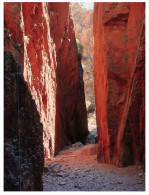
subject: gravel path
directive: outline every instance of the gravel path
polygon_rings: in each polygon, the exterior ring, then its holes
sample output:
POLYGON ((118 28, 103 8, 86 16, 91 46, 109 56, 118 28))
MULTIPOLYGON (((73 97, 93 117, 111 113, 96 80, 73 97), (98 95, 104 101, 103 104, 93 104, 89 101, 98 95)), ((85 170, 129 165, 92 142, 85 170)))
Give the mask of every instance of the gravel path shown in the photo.
POLYGON ((61 153, 51 160, 46 162, 44 169, 43 179, 44 191, 145 191, 145 175, 141 167, 131 166, 123 168, 111 165, 105 164, 101 164, 97 163, 96 153, 97 151, 97 144, 89 144, 84 146, 80 143, 76 143, 70 147, 61 152, 61 153))

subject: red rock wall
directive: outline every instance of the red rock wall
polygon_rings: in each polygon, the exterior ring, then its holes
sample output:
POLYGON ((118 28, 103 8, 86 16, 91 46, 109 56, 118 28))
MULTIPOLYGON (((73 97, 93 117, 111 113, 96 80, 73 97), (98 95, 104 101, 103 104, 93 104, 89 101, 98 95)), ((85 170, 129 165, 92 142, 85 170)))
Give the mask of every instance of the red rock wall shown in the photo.
POLYGON ((145 156, 145 123, 145 105, 144 101, 145 95, 144 79, 145 75, 144 71, 145 67, 145 43, 144 39, 145 35, 144 27, 145 9, 144 3, 95 3, 94 10, 94 40, 95 44, 94 49, 94 61, 95 65, 94 70, 96 108, 97 116, 98 134, 99 138, 98 142, 99 146, 98 153, 98 160, 104 162, 125 166, 134 163, 138 164, 140 163, 144 163, 145 156))
POLYGON ((82 76, 82 71, 80 59, 78 58, 75 37, 73 29, 73 24, 69 12, 69 3, 5 3, 4 10, 4 14, 5 26, 11 35, 12 45, 9 41, 5 41, 5 48, 12 52, 15 57, 20 61, 23 74, 25 80, 28 84, 29 89, 36 104, 40 116, 40 120, 43 125, 43 132, 44 150, 45 158, 49 158, 58 153, 65 145, 79 141, 84 142, 87 134, 87 114, 85 105, 84 86, 82 76))

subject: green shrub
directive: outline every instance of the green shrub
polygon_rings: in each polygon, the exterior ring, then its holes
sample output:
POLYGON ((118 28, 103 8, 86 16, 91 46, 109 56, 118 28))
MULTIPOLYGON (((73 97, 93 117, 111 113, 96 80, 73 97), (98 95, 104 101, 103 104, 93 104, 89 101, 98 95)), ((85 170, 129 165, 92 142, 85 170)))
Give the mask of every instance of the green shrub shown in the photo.
POLYGON ((95 110, 95 105, 94 104, 90 104, 87 109, 88 114, 94 112, 95 110))
POLYGON ((86 55, 83 55, 82 58, 84 60, 88 59, 90 57, 86 55))
POLYGON ((76 41, 77 45, 78 53, 81 54, 82 57, 83 51, 83 46, 77 38, 76 41))

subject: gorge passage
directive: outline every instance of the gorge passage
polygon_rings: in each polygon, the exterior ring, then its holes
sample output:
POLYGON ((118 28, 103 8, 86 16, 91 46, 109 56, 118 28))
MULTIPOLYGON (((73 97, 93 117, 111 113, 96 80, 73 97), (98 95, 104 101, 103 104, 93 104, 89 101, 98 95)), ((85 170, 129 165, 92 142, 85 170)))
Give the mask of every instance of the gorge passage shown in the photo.
MULTIPOLYGON (((81 63, 81 56, 78 52, 73 22, 70 11, 69 3, 24 3, 4 3, 4 117, 4 190, 9 191, 38 191, 43 190, 43 173, 44 163, 52 160, 57 155, 67 146, 80 142, 85 145, 88 134, 87 113, 85 101, 83 75, 83 71, 81 63)), ((96 108, 97 130, 98 138, 94 153, 97 157, 95 164, 105 163, 125 167, 132 165, 140 165, 145 169, 145 3, 108 3, 94 3, 93 24, 94 48, 94 85, 96 108)))

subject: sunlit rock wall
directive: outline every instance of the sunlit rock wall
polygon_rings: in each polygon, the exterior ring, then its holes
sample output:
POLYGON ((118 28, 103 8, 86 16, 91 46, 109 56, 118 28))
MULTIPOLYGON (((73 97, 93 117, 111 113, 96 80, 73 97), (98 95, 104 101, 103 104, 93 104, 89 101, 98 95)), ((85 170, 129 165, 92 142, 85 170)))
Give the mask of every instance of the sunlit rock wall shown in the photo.
POLYGON ((99 145, 98 152, 98 160, 104 162, 125 166, 135 163, 136 164, 144 164, 145 156, 145 86, 144 82, 145 72, 145 26, 145 3, 95 3, 94 10, 94 40, 95 44, 94 49, 94 61, 95 65, 94 69, 96 110, 97 114, 98 136, 99 137, 98 144, 99 145))
POLYGON ((5 48, 12 52, 15 57, 19 60, 25 81, 28 83, 28 87, 35 102, 40 116, 40 120, 43 125, 43 138, 45 158, 49 158, 57 154, 64 146, 76 141, 80 141, 84 142, 87 134, 87 114, 85 105, 84 86, 82 76, 82 69, 80 61, 77 54, 77 50, 72 20, 70 19, 69 8, 69 3, 5 3, 4 10, 4 24, 10 40, 5 41, 5 48))

